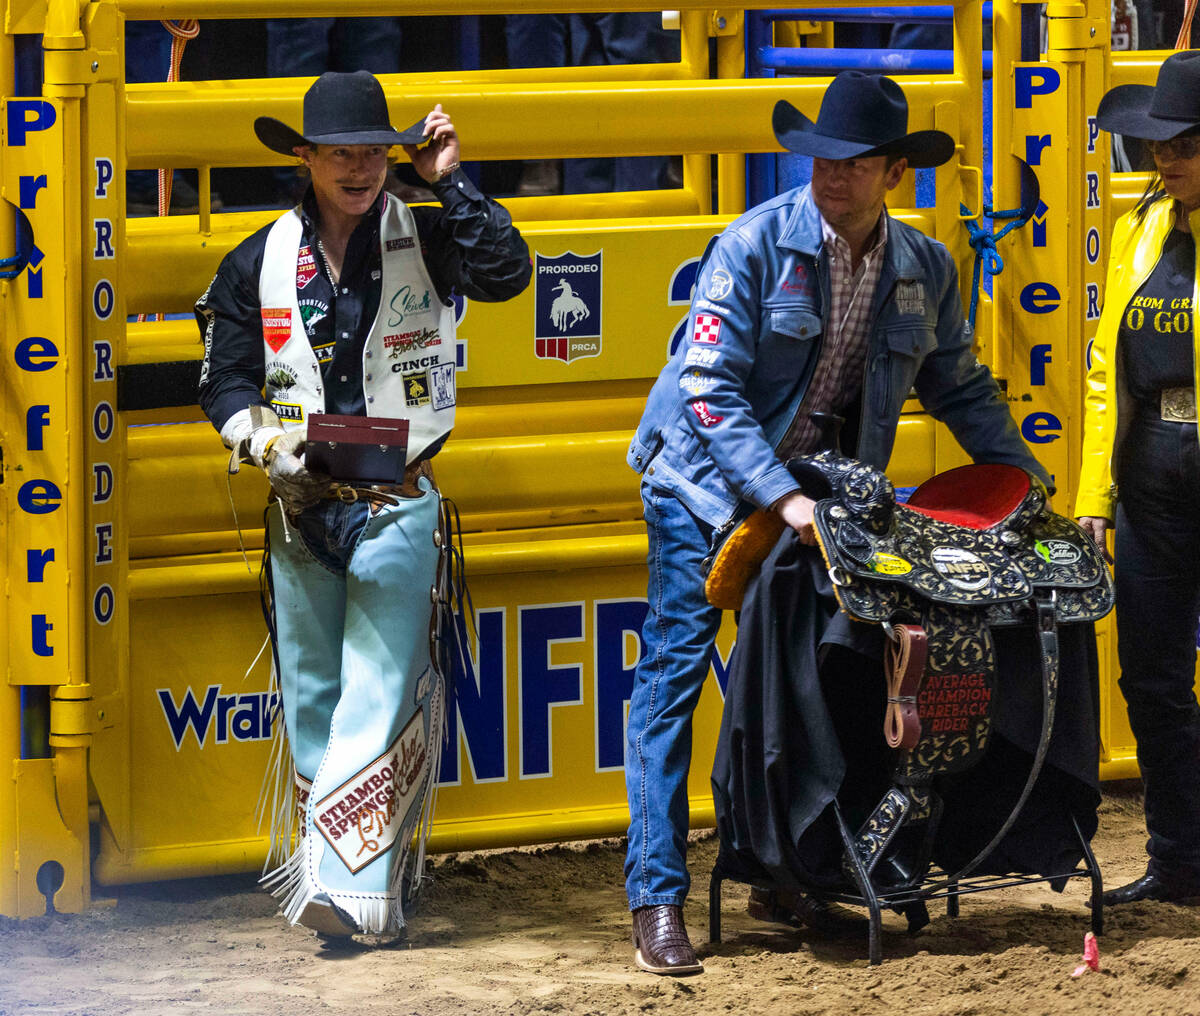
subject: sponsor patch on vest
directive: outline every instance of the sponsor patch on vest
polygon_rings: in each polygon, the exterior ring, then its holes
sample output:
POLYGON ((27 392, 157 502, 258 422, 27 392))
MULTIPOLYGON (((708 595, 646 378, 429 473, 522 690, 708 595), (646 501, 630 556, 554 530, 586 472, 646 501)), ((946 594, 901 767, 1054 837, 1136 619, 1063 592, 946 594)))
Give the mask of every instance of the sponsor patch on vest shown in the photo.
POLYGON ((303 406, 299 403, 288 402, 272 400, 270 405, 280 420, 303 421, 304 417, 303 406))
POLYGON ((706 428, 714 426, 724 420, 723 416, 716 415, 711 412, 705 401, 701 400, 696 400, 688 403, 701 424, 706 428))
POLYGON ((445 410, 455 406, 455 365, 451 363, 435 365, 429 371, 431 391, 432 406, 435 411, 445 410))
POLYGON ((266 366, 265 377, 266 385, 277 392, 284 393, 298 381, 298 376, 294 368, 285 362, 277 360, 271 360, 266 366))
POLYGON ((296 275, 296 284, 298 291, 306 288, 318 274, 318 269, 316 265, 314 255, 310 246, 306 244, 299 247, 296 275))
POLYGON ((287 341, 291 334, 291 308, 265 308, 260 309, 264 341, 272 351, 278 352, 287 341))
POLYGON ((977 591, 986 587, 990 579, 990 570, 986 563, 970 550, 948 546, 938 546, 931 551, 931 562, 935 570, 947 581, 958 588, 968 591, 977 591))
POLYGON ((429 404, 431 400, 428 371, 421 371, 402 375, 405 390, 406 406, 413 407, 429 404))
POLYGON ((388 303, 389 312, 386 324, 387 328, 396 328, 403 324, 406 320, 429 313, 433 306, 430 293, 427 289, 419 293, 413 290, 409 285, 405 284, 389 298, 388 303))
POLYGON ((414 249, 415 245, 415 241, 413 237, 404 236, 396 238, 388 239, 385 244, 386 251, 391 252, 414 249))
POLYGON ((418 710, 411 721, 383 754, 313 806, 314 825, 351 872, 357 872, 389 850, 401 832, 404 819, 420 791, 428 757, 423 712, 418 710))
POLYGON ((306 333, 310 339, 313 337, 317 324, 327 316, 329 308, 327 303, 314 299, 300 300, 299 305, 301 317, 305 327, 306 333))
POLYGON ((440 333, 438 328, 425 328, 399 333, 383 335, 383 342, 384 348, 389 351, 389 356, 394 359, 415 349, 428 347, 440 342, 440 333))
POLYGON ((597 356, 601 353, 602 268, 603 250, 584 256, 569 252, 554 256, 535 253, 535 355, 541 359, 556 359, 568 364, 578 358, 597 356))

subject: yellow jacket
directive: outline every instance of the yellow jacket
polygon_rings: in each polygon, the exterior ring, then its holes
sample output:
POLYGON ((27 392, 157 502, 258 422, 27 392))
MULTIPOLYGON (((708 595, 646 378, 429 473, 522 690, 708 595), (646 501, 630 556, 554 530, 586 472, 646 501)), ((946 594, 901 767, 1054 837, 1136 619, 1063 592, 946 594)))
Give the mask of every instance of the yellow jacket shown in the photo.
MULTIPOLYGON (((1128 303, 1156 267, 1165 242, 1176 221, 1176 201, 1165 196, 1150 207, 1140 223, 1135 220, 1133 211, 1125 214, 1114 226, 1102 313, 1093 344, 1085 388, 1085 411, 1082 459, 1075 515, 1113 519, 1117 491, 1112 474, 1113 449, 1118 446, 1128 421, 1129 395, 1124 385, 1117 347, 1117 337, 1122 316, 1128 303)), ((1198 256, 1192 296, 1194 359, 1194 383, 1200 392, 1200 328, 1195 327, 1200 298, 1200 260, 1198 256)), ((1192 235, 1200 241, 1200 209, 1189 214, 1192 235)))

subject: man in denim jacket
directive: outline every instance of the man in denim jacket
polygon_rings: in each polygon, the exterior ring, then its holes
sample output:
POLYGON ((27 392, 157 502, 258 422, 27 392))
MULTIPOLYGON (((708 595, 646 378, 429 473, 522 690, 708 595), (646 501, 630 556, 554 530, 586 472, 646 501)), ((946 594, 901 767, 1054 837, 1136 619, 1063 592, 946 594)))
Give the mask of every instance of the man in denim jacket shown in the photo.
MULTIPOLYGON (((812 507, 785 465, 787 458, 820 450, 821 440, 812 413, 838 414, 849 420, 841 441, 847 453, 882 470, 889 462, 903 401, 914 387, 929 415, 947 424, 973 460, 1015 464, 1050 480, 1026 447, 989 370, 977 360, 962 312, 956 267, 944 245, 887 216, 883 200, 908 168, 935 167, 951 158, 955 142, 941 131, 907 132, 907 104, 901 88, 888 78, 848 70, 832 81, 815 124, 785 101, 776 105, 772 124, 778 141, 790 151, 813 156, 812 183, 769 200, 740 217, 709 245, 698 276, 686 340, 658 378, 629 451, 628 464, 640 474, 649 542, 649 611, 642 634, 648 650, 639 664, 630 705, 626 769, 631 821, 625 870, 637 966, 660 975, 701 971, 684 926, 681 907, 689 887, 686 859, 691 720, 709 665, 721 613, 705 600, 702 565, 714 535, 742 503, 777 511, 804 543, 813 544, 812 507)), ((793 918, 821 927, 833 918, 816 901, 796 897, 793 918)))

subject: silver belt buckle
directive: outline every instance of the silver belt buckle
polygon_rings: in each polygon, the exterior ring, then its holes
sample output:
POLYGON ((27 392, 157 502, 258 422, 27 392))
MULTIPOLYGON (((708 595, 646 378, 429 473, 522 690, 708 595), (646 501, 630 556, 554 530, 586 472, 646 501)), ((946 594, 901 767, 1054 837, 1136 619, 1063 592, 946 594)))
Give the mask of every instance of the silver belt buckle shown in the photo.
POLYGON ((1161 419, 1168 422, 1197 423, 1197 405, 1195 388, 1190 387, 1181 387, 1161 390, 1161 419))

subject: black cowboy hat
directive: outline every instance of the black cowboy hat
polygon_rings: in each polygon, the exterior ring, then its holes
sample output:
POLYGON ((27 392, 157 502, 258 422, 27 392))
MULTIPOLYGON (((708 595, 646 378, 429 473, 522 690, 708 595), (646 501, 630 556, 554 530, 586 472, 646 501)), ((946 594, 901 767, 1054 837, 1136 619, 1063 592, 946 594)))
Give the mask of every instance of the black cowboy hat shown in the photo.
POLYGON ((1173 53, 1161 64, 1155 85, 1127 84, 1112 88, 1101 99, 1096 116, 1097 124, 1104 130, 1144 140, 1166 141, 1200 125, 1200 50, 1173 53))
POLYGON ((891 78, 851 70, 838 73, 825 92, 815 124, 786 100, 780 100, 774 107, 772 125, 776 138, 782 146, 792 152, 832 160, 895 154, 906 157, 912 168, 930 168, 946 162, 954 154, 955 142, 948 134, 935 129, 907 133, 908 105, 902 89, 891 78))
POLYGON ((328 72, 321 75, 305 93, 303 104, 303 135, 273 117, 258 117, 253 127, 259 140, 270 149, 285 155, 293 155, 295 146, 326 144, 352 145, 357 144, 420 144, 424 139, 424 119, 400 133, 390 125, 384 89, 372 74, 364 70, 350 73, 328 72))

